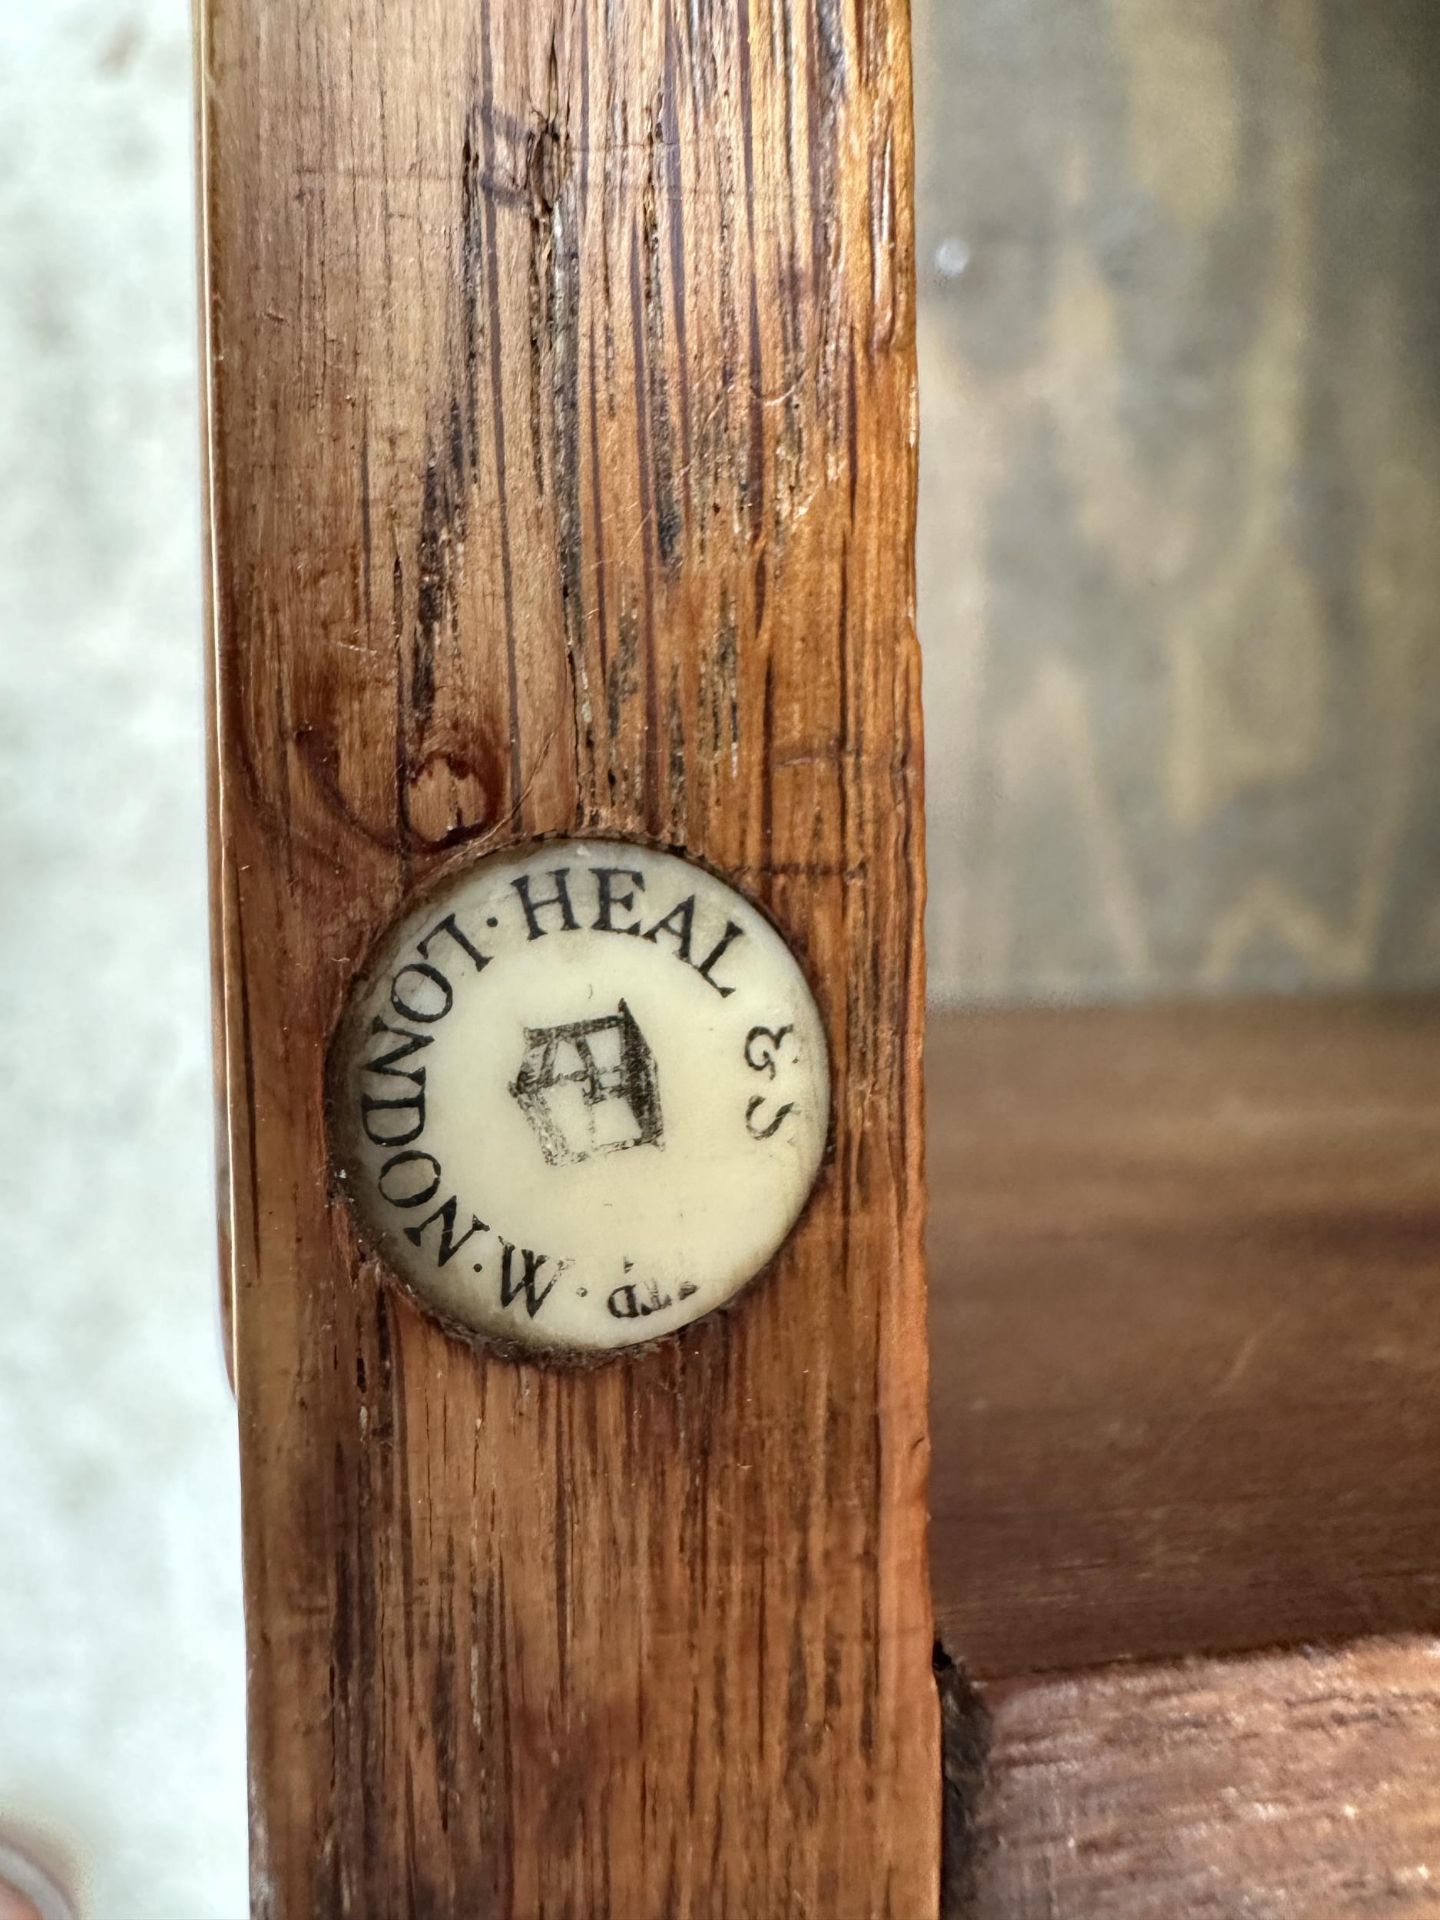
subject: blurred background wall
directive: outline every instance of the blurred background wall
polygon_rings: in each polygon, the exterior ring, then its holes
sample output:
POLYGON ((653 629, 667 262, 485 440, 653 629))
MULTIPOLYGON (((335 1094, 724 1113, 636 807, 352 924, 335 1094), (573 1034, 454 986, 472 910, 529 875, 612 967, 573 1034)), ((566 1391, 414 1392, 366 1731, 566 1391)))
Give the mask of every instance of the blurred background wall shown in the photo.
MULTIPOLYGON (((933 988, 949 1001, 1397 984, 1440 978, 1440 180, 1435 137, 1440 15, 1423 0, 921 0, 917 10, 923 414, 921 621, 929 684, 933 988)), ((8 1081, 0 1122, 5 1311, 0 1324, 0 1833, 30 1838, 78 1891, 90 1920, 240 1920, 246 1900, 238 1511, 232 1413, 215 1340, 201 758, 201 633, 188 7, 183 0, 13 0, 0 10, 0 1028, 8 1081)))
POLYGON ((200 558, 189 6, 178 0, 0 0, 0 1059, 0 1288, 0 1837, 29 1840, 79 1897, 86 1920, 239 1920, 247 1910, 238 1500, 233 1417, 217 1339, 204 862, 200 558))
POLYGON ((930 749, 932 989, 947 1001, 1415 984, 1440 978, 1440 8, 1417 0, 919 0, 916 13, 922 303, 922 513, 919 585, 930 749))

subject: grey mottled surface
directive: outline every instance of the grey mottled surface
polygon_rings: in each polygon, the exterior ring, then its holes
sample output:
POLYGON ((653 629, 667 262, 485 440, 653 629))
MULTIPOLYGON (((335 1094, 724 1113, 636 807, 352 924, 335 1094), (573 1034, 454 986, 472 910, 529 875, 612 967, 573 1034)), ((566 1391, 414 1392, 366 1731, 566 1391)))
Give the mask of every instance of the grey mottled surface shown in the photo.
POLYGON ((0 8, 0 1055, 6 1063, 0 1128, 0 1835, 32 1841, 92 1920, 238 1920, 246 1907, 242 1656, 235 1431, 216 1335, 205 909, 189 18, 182 0, 49 0, 0 8))
POLYGON ((1248 7, 1218 0, 928 0, 916 7, 920 169, 922 445, 920 604, 930 745, 931 985, 949 1001, 1421 986, 1440 979, 1440 121, 1440 12, 1427 0, 1288 0, 1248 7))

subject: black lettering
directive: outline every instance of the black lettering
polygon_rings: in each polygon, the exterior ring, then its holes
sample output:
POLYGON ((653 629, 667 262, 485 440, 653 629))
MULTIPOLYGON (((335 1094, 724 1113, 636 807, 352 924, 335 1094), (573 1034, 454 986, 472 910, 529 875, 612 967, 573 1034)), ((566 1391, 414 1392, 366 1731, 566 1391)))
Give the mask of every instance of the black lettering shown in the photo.
POLYGON ((722 997, 728 997, 736 990, 732 987, 720 985, 712 976, 712 970, 734 941, 743 936, 743 929, 732 921, 728 921, 724 934, 704 960, 698 964, 696 970, 722 997))
POLYGON ((381 1099, 368 1095, 361 1098, 362 1125, 367 1138, 375 1145, 383 1147, 405 1146, 417 1139, 424 1130, 425 1116, 424 1070, 414 1077, 420 1082, 414 1095, 393 1099, 381 1099), (377 1131, 377 1127, 387 1124, 374 1120, 374 1116, 386 1112, 395 1113, 397 1131, 377 1131), (414 1114, 414 1123, 405 1128, 399 1117, 405 1114, 414 1114))
POLYGON ((458 1206, 458 1198, 452 1195, 434 1212, 416 1226, 405 1229, 405 1236, 417 1247, 421 1246, 424 1232, 438 1220, 440 1227, 437 1266, 443 1268, 468 1240, 478 1233, 489 1232, 488 1225, 472 1214, 471 1224, 465 1232, 457 1237, 455 1231, 458 1206))
POLYGON ((696 902, 693 893, 681 901, 662 919, 644 933, 643 939, 655 944, 662 933, 675 939, 677 956, 687 963, 691 963, 691 948, 696 902))
POLYGON ((426 1204, 431 1201, 439 1190, 442 1174, 440 1164, 433 1155, 422 1151, 410 1150, 393 1155, 381 1169, 377 1182, 381 1194, 391 1205, 405 1208, 426 1204), (387 1188, 387 1178, 399 1169, 425 1162, 433 1172, 430 1182, 422 1191, 394 1193, 387 1188))
MULTIPOLYGON (((453 992, 446 977, 432 964, 410 963, 398 971, 392 982, 391 1006, 402 1017, 423 1024, 431 1024, 445 1017, 453 1004, 453 992), (438 991, 442 1002, 438 1008, 414 1005, 402 997, 401 983, 407 975, 416 975, 427 987, 438 991)), ((417 989, 406 988, 406 992, 425 993, 425 987, 417 989)))
POLYGON ((382 1016, 377 1015, 371 1023, 371 1035, 387 1034, 401 1043, 390 1051, 376 1056, 363 1064, 364 1071, 404 1078, 418 1085, 424 1081, 424 1069, 400 1069, 396 1063, 409 1057, 419 1050, 432 1044, 433 1036, 428 1034, 416 1034, 389 1025, 382 1016))
POLYGON ((398 1063, 431 1044, 432 1036, 415 1034, 389 1025, 378 1015, 372 1022, 371 1035, 386 1034, 400 1043, 363 1064, 362 1072, 408 1082, 414 1092, 387 1099, 365 1093, 361 1099, 362 1127, 367 1138, 378 1147, 407 1146, 420 1136, 425 1126, 425 1068, 403 1068, 398 1063), (398 1116, 394 1123, 375 1120, 374 1115, 388 1112, 398 1116), (413 1125, 407 1125, 399 1116, 414 1114, 413 1125))
POLYGON ((769 1029, 759 1026, 752 1028, 747 1036, 744 1048, 745 1064, 754 1071, 766 1073, 773 1081, 777 1071, 776 1055, 784 1040, 794 1029, 788 1024, 775 1029, 769 1029), (765 1042, 757 1049, 756 1042, 765 1042))
POLYGON ((528 1316, 534 1319, 565 1268, 564 1263, 556 1269, 544 1289, 537 1292, 535 1284, 540 1268, 547 1264, 548 1256, 517 1248, 502 1240, 502 1264, 500 1282, 501 1306, 508 1308, 523 1291, 528 1316), (523 1264, 523 1271, 518 1278, 513 1276, 514 1258, 518 1250, 523 1264))
POLYGON ((530 876, 521 874, 510 883, 518 894, 527 919, 530 941, 543 937, 547 930, 540 923, 539 916, 545 909, 558 906, 561 913, 561 929, 575 932, 578 928, 571 903, 568 886, 568 868, 551 870, 550 876, 556 885, 556 893, 538 900, 532 900, 530 893, 530 876))
POLYGON ((477 972, 483 970, 490 962, 490 956, 475 947, 459 926, 455 914, 451 913, 438 922, 425 937, 417 942, 417 949, 424 958, 428 958, 429 944, 441 934, 447 934, 470 958, 477 972))
POLYGON ((644 877, 639 871, 602 867, 595 869, 599 902, 597 915, 592 930, 637 935, 642 931, 638 920, 627 926, 615 927, 612 917, 614 910, 629 911, 633 908, 635 893, 616 894, 613 890, 613 883, 618 880, 627 879, 633 882, 635 890, 644 891, 644 877))
MULTIPOLYGON (((612 1316, 619 1319, 633 1319, 664 1311, 673 1305, 673 1295, 662 1295, 657 1284, 652 1281, 648 1285, 648 1300, 641 1300, 636 1284, 626 1284, 613 1290, 608 1297, 607 1306, 612 1316)), ((691 1294, 696 1290, 691 1286, 691 1294)))
POLYGON ((771 1139, 794 1109, 794 1102, 788 1102, 781 1106, 774 1118, 767 1126, 757 1127, 756 1120, 760 1110, 765 1104, 763 1097, 756 1094, 749 1103, 746 1114, 746 1125, 751 1137, 757 1140, 771 1139))

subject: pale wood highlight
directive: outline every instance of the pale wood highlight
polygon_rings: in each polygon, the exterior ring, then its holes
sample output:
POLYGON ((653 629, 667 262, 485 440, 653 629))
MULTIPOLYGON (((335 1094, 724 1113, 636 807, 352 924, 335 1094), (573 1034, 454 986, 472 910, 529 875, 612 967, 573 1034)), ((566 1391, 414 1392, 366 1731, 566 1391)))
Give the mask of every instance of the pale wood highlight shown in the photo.
POLYGON ((1361 1644, 1347 1649, 1114 1671, 993 1689, 981 1738, 988 1743, 988 1782, 980 1794, 974 1858, 953 1910, 968 1920, 1174 1920, 1371 1920, 1433 1915, 1440 1904, 1440 1641, 1424 1639, 1361 1644))
POLYGON ((301 8, 201 0, 216 649, 216 834, 249 1630, 256 1913, 711 1920, 929 1920, 937 1904, 939 1768, 925 1553, 926 1403, 920 1102, 922 844, 918 680, 913 638, 914 336, 908 25, 903 0, 758 0, 712 5, 326 0, 301 8), (837 1071, 833 1149, 807 1216, 773 1272, 728 1315, 641 1359, 568 1375, 481 1357, 427 1325, 362 1258, 327 1185, 322 1060, 347 982, 373 932, 448 860, 557 830, 639 834, 713 862, 774 912, 816 985, 837 1071))

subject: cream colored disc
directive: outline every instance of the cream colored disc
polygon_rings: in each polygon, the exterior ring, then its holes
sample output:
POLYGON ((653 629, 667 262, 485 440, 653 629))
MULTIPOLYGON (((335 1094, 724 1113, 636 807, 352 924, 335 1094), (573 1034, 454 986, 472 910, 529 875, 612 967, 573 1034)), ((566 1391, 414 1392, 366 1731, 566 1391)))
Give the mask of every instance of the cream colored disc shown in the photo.
POLYGON ((800 1216, 822 1160, 829 1121, 829 1059, 817 1007, 800 967, 770 921, 725 882, 686 860, 623 841, 574 840, 538 843, 481 861, 407 913, 386 938, 354 990, 331 1057, 331 1125, 339 1171, 366 1238, 419 1297, 446 1318, 500 1343, 584 1355, 657 1339, 722 1306, 770 1261, 800 1216))

